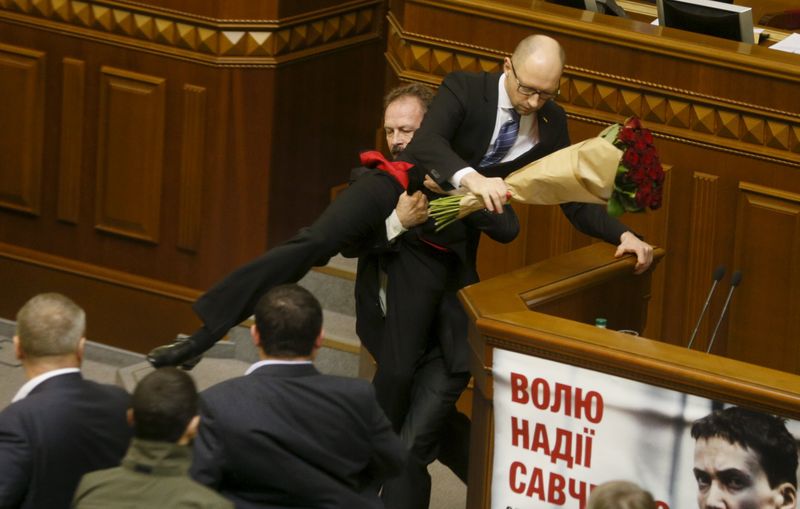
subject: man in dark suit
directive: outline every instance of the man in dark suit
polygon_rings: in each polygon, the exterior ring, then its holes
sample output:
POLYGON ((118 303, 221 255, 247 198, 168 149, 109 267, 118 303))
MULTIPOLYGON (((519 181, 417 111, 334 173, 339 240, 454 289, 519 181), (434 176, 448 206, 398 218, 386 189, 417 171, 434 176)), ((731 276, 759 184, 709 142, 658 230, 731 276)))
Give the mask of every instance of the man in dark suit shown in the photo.
POLYGON ((18 312, 16 333, 13 339, 17 357, 21 360, 29 381, 18 391, 13 401, 0 415, 0 508, 68 508, 76 487, 82 475, 91 471, 118 465, 127 448, 132 433, 125 416, 131 400, 123 389, 84 380, 80 372, 84 346, 85 312, 68 298, 60 294, 48 293, 33 297, 18 312))
MULTIPOLYGON (((455 290, 478 280, 475 264, 479 231, 458 226, 445 228, 451 253, 439 251, 406 234, 396 255, 384 257, 382 264, 388 278, 386 326, 381 344, 392 352, 383 352, 374 381, 378 396, 393 423, 401 422, 403 433, 415 438, 405 473, 384 485, 383 498, 388 509, 427 508, 430 481, 425 468, 433 459, 445 418, 469 379, 466 334, 466 317, 455 297, 455 290), (430 340, 432 333, 438 334, 438 349, 430 340)), ((436 182, 431 189, 462 187, 482 197, 487 209, 503 212, 507 191, 503 178, 513 171, 570 144, 564 110, 552 101, 557 94, 564 63, 563 50, 553 38, 533 35, 521 41, 511 58, 504 58, 503 74, 454 72, 446 77, 417 132, 399 158, 426 169, 436 182)), ((644 272, 652 262, 652 249, 600 206, 567 202, 561 208, 577 230, 618 245, 617 257, 629 252, 637 255, 636 273, 644 272)), ((436 243, 437 234, 427 233, 424 239, 436 243)))
MULTIPOLYGON (((394 216, 395 224, 404 223, 406 228, 427 218, 427 201, 420 191, 411 190, 405 194, 406 186, 388 172, 365 169, 330 205, 311 226, 302 229, 290 240, 271 249, 227 275, 199 298, 193 305, 193 309, 204 324, 188 338, 155 348, 148 355, 148 360, 156 367, 168 365, 182 365, 189 370, 199 360, 199 356, 228 333, 229 329, 252 315, 256 303, 263 294, 275 285, 297 282, 313 267, 325 265, 332 256, 347 248, 354 250, 360 246, 381 243, 386 237, 386 219, 394 216)), ((387 142, 396 149, 410 134, 405 123, 399 123, 387 131, 387 142)), ((405 168, 400 173, 412 182, 411 187, 421 187, 422 174, 405 168)), ((369 166, 386 166, 378 161, 372 161, 369 166)))
POLYGON ((221 383, 201 393, 201 424, 195 443, 195 455, 191 472, 195 479, 216 489, 235 502, 237 507, 372 508, 382 507, 376 491, 386 478, 401 471, 406 455, 406 451, 377 402, 371 384, 361 379, 322 375, 314 368, 312 361, 322 342, 322 313, 318 301, 306 290, 296 285, 284 285, 273 288, 257 302, 252 336, 262 360, 253 365, 244 376, 221 383))
MULTIPOLYGON (((418 253, 425 259, 429 256, 428 250, 418 251, 420 241, 430 235, 430 231, 414 229, 408 233, 409 225, 417 225, 427 220, 427 208, 403 207, 404 202, 411 202, 412 198, 404 194, 400 198, 396 211, 400 218, 420 211, 414 218, 394 225, 391 217, 386 220, 386 228, 372 239, 373 244, 363 243, 353 254, 360 255, 356 280, 356 327, 359 338, 377 361, 378 371, 392 371, 401 365, 413 365, 413 382, 407 392, 393 391, 391 387, 383 387, 379 400, 384 408, 399 410, 391 419, 409 453, 409 461, 403 474, 387 482, 383 495, 385 501, 394 492, 408 490, 419 503, 408 506, 428 507, 431 485, 426 466, 436 459, 451 469, 463 482, 467 482, 468 458, 469 418, 455 409, 455 402, 469 380, 469 373, 464 371, 451 372, 444 363, 453 357, 442 352, 452 352, 454 342, 466 342, 466 317, 462 314, 446 312, 446 308, 454 306, 461 311, 455 296, 456 286, 451 285, 448 292, 437 294, 448 306, 431 305, 415 315, 406 314, 406 319, 399 319, 396 310, 387 309, 406 293, 412 296, 415 288, 403 289, 403 283, 423 286, 430 279, 446 279, 448 275, 415 274, 420 278, 389 284, 387 268, 400 266, 398 259, 413 259, 418 253), (397 357, 397 342, 420 344, 419 350, 408 350, 406 360, 397 357), (387 315, 394 325, 388 331, 387 315)), ((384 126, 392 155, 400 155, 419 127, 433 97, 430 88, 419 84, 410 84, 392 89, 385 98, 384 126)), ((465 220, 468 226, 484 232, 497 241, 508 242, 517 235, 519 228, 514 211, 508 207, 505 214, 499 215, 483 211, 474 214, 465 220)), ((434 248, 432 255, 451 261, 454 266, 461 265, 455 253, 445 253, 434 248)))

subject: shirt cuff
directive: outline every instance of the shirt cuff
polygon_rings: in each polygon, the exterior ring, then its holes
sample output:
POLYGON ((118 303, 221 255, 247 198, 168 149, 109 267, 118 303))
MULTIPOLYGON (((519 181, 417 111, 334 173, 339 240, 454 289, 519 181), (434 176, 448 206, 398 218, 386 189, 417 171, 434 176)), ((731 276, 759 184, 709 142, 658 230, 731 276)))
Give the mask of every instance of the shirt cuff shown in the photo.
POLYGON ((450 182, 454 188, 454 189, 458 189, 460 186, 461 179, 466 175, 473 172, 478 171, 471 167, 466 167, 454 173, 450 180, 450 182))
POLYGON ((396 210, 393 210, 390 216, 389 215, 385 221, 386 231, 386 237, 388 242, 392 242, 398 236, 407 231, 407 229, 403 227, 400 221, 396 210))

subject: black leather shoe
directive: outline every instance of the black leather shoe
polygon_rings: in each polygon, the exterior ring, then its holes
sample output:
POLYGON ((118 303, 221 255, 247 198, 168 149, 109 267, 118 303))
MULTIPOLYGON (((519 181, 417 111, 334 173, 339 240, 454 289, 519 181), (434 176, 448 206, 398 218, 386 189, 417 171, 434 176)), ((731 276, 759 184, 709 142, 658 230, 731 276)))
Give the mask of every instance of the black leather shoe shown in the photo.
POLYGON ((190 370, 199 363, 202 358, 202 354, 196 354, 197 349, 193 341, 189 338, 181 338, 170 344, 157 347, 149 352, 147 356, 147 360, 153 367, 157 368, 167 366, 178 366, 185 370, 190 370))

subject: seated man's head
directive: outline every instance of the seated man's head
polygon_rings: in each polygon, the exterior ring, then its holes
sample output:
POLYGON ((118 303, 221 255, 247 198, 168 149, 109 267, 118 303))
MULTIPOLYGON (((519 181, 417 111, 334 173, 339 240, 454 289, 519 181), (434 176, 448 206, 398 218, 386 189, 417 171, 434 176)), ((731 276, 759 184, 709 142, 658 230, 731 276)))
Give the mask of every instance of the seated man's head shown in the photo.
POLYGON ((319 302, 308 290, 295 284, 276 286, 261 297, 255 308, 255 325, 250 329, 254 342, 261 349, 263 358, 291 359, 311 359, 322 344, 322 311, 319 302))
POLYGON ((86 323, 84 311, 70 299, 58 293, 44 293, 36 296, 27 301, 17 313, 16 331, 14 341, 17 356, 24 364, 29 378, 47 371, 69 367, 79 367, 83 356, 84 338, 86 323))
POLYGON ((634 483, 628 481, 618 480, 616 481, 611 481, 598 485, 591 493, 585 509, 655 509, 655 502, 651 494, 634 483))
POLYGON ((187 446, 196 433, 199 420, 198 413, 198 396, 194 381, 187 373, 176 368, 166 367, 158 369, 144 377, 137 385, 132 398, 132 408, 129 412, 129 419, 133 424, 135 437, 144 440, 177 443, 187 446))
POLYGON ((739 509, 796 508, 796 494, 798 458, 797 444, 786 428, 783 420, 777 417, 736 407, 716 411, 694 423, 691 429, 691 436, 696 439, 694 459, 694 474, 698 484, 698 504, 701 509, 714 508, 739 509))
POLYGON ((434 95, 433 91, 427 86, 415 83, 393 88, 384 98, 384 130, 391 155, 396 158, 411 140, 415 132, 421 125, 423 118, 434 95))

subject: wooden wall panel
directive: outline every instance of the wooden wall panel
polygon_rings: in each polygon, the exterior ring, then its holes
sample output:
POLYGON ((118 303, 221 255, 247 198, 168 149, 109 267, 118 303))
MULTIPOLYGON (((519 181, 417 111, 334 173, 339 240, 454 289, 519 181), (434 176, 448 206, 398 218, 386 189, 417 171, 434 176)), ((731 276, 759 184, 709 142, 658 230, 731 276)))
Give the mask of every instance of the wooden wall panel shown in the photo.
POLYGON ((101 39, 113 45, 210 65, 273 66, 375 40, 382 18, 384 0, 353 0, 346 2, 320 1, 299 3, 295 0, 288 1, 248 2, 257 5, 251 14, 268 12, 285 18, 263 17, 247 18, 244 12, 235 13, 239 3, 226 2, 216 5, 216 17, 199 14, 206 10, 197 2, 191 2, 183 12, 150 8, 142 4, 113 0, 100 3, 75 0, 0 0, 0 17, 15 23, 49 30, 91 40, 101 39))
POLYGON ((202 220, 202 201, 203 163, 202 152, 205 145, 206 103, 206 88, 188 84, 183 87, 184 102, 181 148, 181 157, 179 219, 177 244, 180 248, 196 252, 200 239, 202 220))
POLYGON ((15 208, 0 207, 0 281, 9 269, 25 275, 28 285, 11 284, 13 290, 0 299, 0 316, 11 318, 31 292, 50 290, 56 281, 67 294, 98 296, 91 313, 101 313, 108 323, 128 323, 129 302, 159 318, 150 328, 123 326, 104 339, 119 345, 164 343, 197 324, 183 320, 169 321, 155 307, 178 308, 191 318, 191 298, 229 272, 311 222, 329 202, 329 189, 346 181, 359 149, 371 147, 380 116, 384 77, 382 32, 386 0, 225 2, 154 1, 0 0, 0 201, 15 208), (28 169, 40 168, 39 183, 30 187, 39 191, 39 215, 18 213, 32 200, 20 186, 21 148, 32 143, 41 143, 29 151, 38 157, 28 169), (50 255, 66 262, 45 265, 37 261, 50 255), (127 274, 140 278, 135 289, 123 280, 127 274), (70 272, 67 262, 79 263, 80 272, 70 272), (38 124, 34 138, 24 130, 38 124), (163 286, 180 289, 164 296, 163 286), (35 87, 25 84, 35 74, 35 87))
POLYGON ((714 353, 718 348, 731 357, 757 364, 774 362, 772 348, 782 353, 776 368, 791 372, 800 372, 800 345, 797 340, 800 335, 800 195, 743 181, 739 186, 740 193, 736 222, 735 269, 742 271, 742 281, 733 295, 727 321, 730 328, 726 343, 724 334, 720 345, 714 344, 714 353), (771 346, 762 348, 753 348, 753 338, 760 340, 760 344, 771 346))
POLYGON ((80 203, 80 186, 83 155, 84 109, 85 97, 85 61, 73 58, 64 58, 62 63, 63 69, 60 150, 57 208, 57 216, 59 220, 72 223, 77 223, 79 219, 80 203))
MULTIPOLYGON (((693 198, 691 203, 692 213, 692 227, 689 237, 688 276, 684 291, 686 305, 684 313, 687 318, 681 338, 686 338, 687 344, 706 298, 701 289, 710 288, 711 276, 714 268, 720 264, 718 260, 714 260, 715 253, 707 247, 713 245, 717 237, 716 230, 719 225, 717 214, 717 205, 719 189, 718 176, 695 171, 693 178, 693 198)), ((709 313, 701 323, 692 347, 705 352, 714 317, 709 313)))
POLYGON ((0 120, 0 194, 0 207, 36 215, 40 214, 41 195, 44 99, 45 71, 45 53, 34 49, 19 47, 0 43, 0 120))
POLYGON ((97 166, 97 190, 95 216, 97 229, 103 231, 145 241, 158 242, 161 207, 165 103, 165 79, 103 66, 101 70, 99 128, 97 166))

